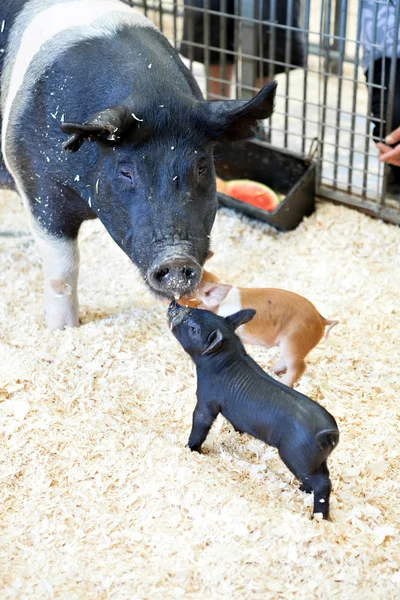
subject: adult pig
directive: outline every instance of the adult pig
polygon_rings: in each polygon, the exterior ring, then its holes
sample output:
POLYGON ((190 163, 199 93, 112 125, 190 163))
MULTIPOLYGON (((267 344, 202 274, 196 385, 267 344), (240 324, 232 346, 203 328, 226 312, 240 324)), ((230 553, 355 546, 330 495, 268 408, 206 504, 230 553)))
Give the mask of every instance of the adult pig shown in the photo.
POLYGON ((43 259, 45 282, 45 319, 49 328, 56 329, 79 324, 77 290, 79 258, 77 238, 82 221, 98 217, 115 241, 138 267, 151 292, 167 298, 189 294, 198 285, 209 249, 209 239, 216 212, 216 189, 212 150, 216 142, 234 141, 250 137, 258 121, 272 114, 276 84, 272 82, 249 101, 205 101, 195 80, 163 35, 143 16, 119 0, 2 0, 0 12, 1 83, 2 153, 5 164, 32 218, 32 228, 43 259))

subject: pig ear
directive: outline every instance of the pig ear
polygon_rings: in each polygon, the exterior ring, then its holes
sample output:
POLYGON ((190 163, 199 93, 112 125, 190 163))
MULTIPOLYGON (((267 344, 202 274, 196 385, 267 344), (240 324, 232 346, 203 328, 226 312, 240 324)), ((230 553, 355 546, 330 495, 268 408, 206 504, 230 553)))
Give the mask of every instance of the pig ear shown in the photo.
POLYGON ((221 347, 223 340, 223 336, 220 330, 219 329, 212 331, 207 339, 205 347, 202 353, 202 355, 210 354, 216 351, 221 347))
POLYGON ((63 149, 67 151, 76 152, 85 140, 98 140, 119 141, 129 125, 133 125, 138 119, 135 119, 126 107, 120 106, 105 109, 94 114, 88 121, 83 123, 65 122, 61 125, 62 131, 73 135, 62 145, 63 149))
POLYGON ((243 309, 225 318, 233 328, 235 330, 240 326, 252 320, 257 312, 253 309, 243 309))
POLYGON ((218 283, 211 283, 211 282, 204 285, 200 291, 203 304, 209 307, 214 307, 219 305, 225 299, 232 287, 231 285, 218 283))
POLYGON ((269 118, 273 114, 277 82, 273 81, 262 88, 258 94, 251 101, 241 100, 215 101, 201 102, 205 111, 206 129, 210 138, 223 141, 237 141, 247 139, 253 137, 255 129, 259 121, 269 118))

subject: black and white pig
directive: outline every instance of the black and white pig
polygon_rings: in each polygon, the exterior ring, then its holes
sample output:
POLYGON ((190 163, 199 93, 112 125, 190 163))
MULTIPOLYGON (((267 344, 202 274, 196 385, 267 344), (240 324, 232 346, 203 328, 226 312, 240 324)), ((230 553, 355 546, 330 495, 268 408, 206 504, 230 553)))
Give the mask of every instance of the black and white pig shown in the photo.
MULTIPOLYGON (((54 329, 79 325, 77 288, 79 260, 77 237, 82 221, 98 217, 114 240, 136 264, 152 292, 166 298, 189 294, 198 285, 209 249, 209 239, 217 208, 213 148, 215 144, 250 138, 258 121, 269 117, 273 110, 276 82, 271 82, 250 101, 205 101, 194 78, 166 39, 147 18, 120 0, 2 0, 0 7, 0 37, 2 157, 20 195, 29 210, 33 230, 43 261, 45 280, 45 317, 48 328, 54 329)), ((0 175, 6 172, 0 160, 0 175)))

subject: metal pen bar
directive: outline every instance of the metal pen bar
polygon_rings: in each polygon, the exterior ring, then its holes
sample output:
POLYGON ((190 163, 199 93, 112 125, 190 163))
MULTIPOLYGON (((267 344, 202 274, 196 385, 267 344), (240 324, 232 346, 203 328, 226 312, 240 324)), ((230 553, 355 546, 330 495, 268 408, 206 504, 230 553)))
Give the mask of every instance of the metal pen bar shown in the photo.
POLYGON ((159 9, 158 7, 159 13, 159 27, 162 32, 163 30, 163 0, 158 0, 159 9))
MULTIPOLYGON (((368 164, 369 146, 370 138, 369 136, 370 122, 371 121, 367 120, 365 129, 364 152, 364 167, 363 184, 363 188, 367 189, 368 171, 368 164)), ((372 48, 370 63, 368 69, 368 82, 372 83, 374 79, 375 63, 375 47, 372 48)), ((373 10, 373 34, 374 44, 376 43, 377 27, 377 5, 375 2, 373 10)), ((372 88, 368 94, 368 105, 367 112, 369 116, 371 114, 372 98, 372 88)))
POLYGON ((189 61, 190 69, 192 72, 193 68, 194 47, 192 44, 194 37, 194 16, 191 8, 186 5, 186 17, 188 20, 188 36, 189 40, 185 40, 187 45, 189 49, 189 61))
POLYGON ((241 26, 241 98, 247 99, 252 97, 252 93, 247 90, 247 86, 251 85, 255 86, 256 74, 256 68, 257 60, 256 53, 257 49, 256 42, 256 22, 254 18, 256 11, 256 4, 255 0, 242 0, 240 4, 241 11, 240 15, 244 17, 241 26), (253 54, 251 59, 246 57, 253 54))
POLYGON ((264 55, 263 46, 263 20, 262 22, 263 15, 262 11, 263 7, 263 0, 258 0, 257 7, 257 16, 259 20, 257 29, 258 33, 258 39, 257 37, 258 45, 258 55, 260 60, 257 62, 258 78, 259 82, 262 82, 263 78, 263 66, 264 68, 263 59, 264 55))
MULTIPOLYGON (((387 93, 386 70, 387 41, 388 17, 388 13, 387 16, 385 26, 385 32, 384 36, 382 53, 381 74, 380 105, 380 117, 383 118, 384 111, 385 105, 385 93, 387 93)), ((380 170, 378 188, 380 183, 381 194, 380 203, 381 205, 386 199, 382 192, 383 185, 383 181, 385 177, 385 169, 383 164, 383 180, 381 177, 382 169, 380 170)), ((383 130, 384 124, 381 119, 381 121, 379 124, 379 137, 381 142, 383 135, 383 130)), ((385 122, 386 126, 388 124, 385 122)))
MULTIPOLYGON (((264 82, 264 65, 263 61, 264 55, 264 37, 263 14, 263 0, 258 0, 257 5, 257 15, 256 15, 259 20, 257 31, 258 53, 259 59, 257 63, 257 74, 256 87, 260 88, 264 82)), ((265 141, 269 141, 269 128, 267 129, 262 125, 260 125, 257 130, 257 138, 265 141)))
MULTIPOLYGON (((240 51, 237 55, 239 59, 235 61, 235 98, 238 99, 239 97, 239 63, 240 51)), ((233 48, 239 48, 240 40, 240 33, 239 28, 240 24, 239 20, 235 19, 234 22, 234 43, 233 48)), ((239 11, 239 15, 241 11, 241 0, 235 0, 235 12, 239 11)))
POLYGON ((204 56, 204 64, 206 84, 206 94, 208 98, 209 93, 210 59, 210 31, 209 27, 210 23, 209 6, 209 0, 204 0, 203 26, 203 34, 204 46, 203 50, 204 56))
MULTIPOLYGON (((227 48, 227 16, 221 16, 221 20, 220 41, 221 49, 227 48)), ((220 52, 220 60, 221 76, 222 80, 226 81, 226 52, 220 52)), ((227 0, 221 0, 221 10, 223 15, 227 12, 227 0)), ((223 83, 222 91, 222 96, 226 96, 226 89, 228 89, 228 98, 230 95, 230 86, 223 83)))
POLYGON ((176 50, 178 46, 177 37, 178 39, 177 32, 177 28, 178 8, 178 0, 173 0, 173 15, 172 13, 173 19, 173 37, 174 47, 176 50))
MULTIPOLYGON (((399 38, 400 10, 400 2, 397 0, 395 11, 395 22, 393 42, 393 46, 390 69, 390 77, 388 93, 388 104, 386 120, 388 127, 392 128, 393 118, 394 99, 396 88, 395 84, 397 69, 397 50, 399 38)), ((384 204, 387 193, 387 189, 389 170, 389 165, 384 165, 384 174, 381 199, 381 207, 384 204)))
MULTIPOLYGON (((336 115, 336 135, 335 140, 336 144, 335 157, 335 161, 338 161, 339 152, 340 132, 339 126, 340 126, 341 115, 342 93, 343 60, 345 48, 345 43, 342 39, 338 44, 339 52, 339 60, 336 66, 339 78, 338 85, 336 115)), ((337 26, 337 19, 340 18, 339 28, 341 37, 345 36, 347 20, 347 0, 336 0, 336 10, 335 29, 337 26)), ((335 166, 333 178, 334 186, 337 176, 337 169, 335 166)))
MULTIPOLYGON (((353 91, 352 108, 351 131, 355 131, 355 123, 357 114, 356 111, 357 104, 358 82, 359 56, 360 44, 359 42, 356 47, 356 51, 354 65, 354 76, 353 91)), ((350 140, 350 153, 349 164, 348 183, 347 190, 350 194, 352 190, 353 160, 355 139, 352 133, 350 140)), ((357 20, 357 39, 359 40, 361 36, 361 26, 362 6, 362 2, 360 2, 358 7, 357 20)))
POLYGON ((326 112, 327 98, 329 71, 329 37, 330 26, 331 4, 331 0, 327 0, 326 5, 324 2, 323 9, 326 6, 326 11, 321 10, 321 32, 327 32, 328 36, 322 36, 321 42, 325 51, 324 69, 325 73, 323 75, 323 102, 321 120, 321 127, 320 160, 323 161, 323 157, 325 140, 325 132, 326 112))
MULTIPOLYGON (((333 74, 340 68, 341 59, 340 54, 340 46, 341 42, 334 38, 331 46, 330 59, 330 69, 333 74)), ((342 20, 342 0, 336 0, 335 4, 334 27, 334 36, 339 36, 343 33, 341 28, 342 20)))
MULTIPOLYGON (((286 89, 285 112, 286 113, 285 120, 285 130, 288 130, 289 97, 290 73, 288 65, 289 65, 291 61, 292 47, 292 37, 293 33, 289 32, 289 30, 286 30, 285 43, 285 63, 286 89)), ((287 10, 286 21, 287 25, 290 25, 293 12, 293 0, 287 0, 287 10)), ((286 149, 288 146, 288 136, 286 133, 284 143, 286 149)))
MULTIPOLYGON (((271 62, 266 63, 264 59, 263 64, 264 68, 264 64, 268 64, 268 78, 271 82, 274 78, 275 74, 275 65, 276 35, 276 28, 274 25, 276 18, 276 0, 270 0, 269 23, 268 27, 269 35, 269 57, 273 57, 272 58, 271 62)), ((268 136, 267 137, 268 142, 272 142, 272 131, 274 120, 274 116, 272 115, 269 120, 268 136)))
MULTIPOLYGON (((305 59, 306 63, 304 68, 303 85, 303 104, 302 109, 303 117, 302 136, 303 134, 302 150, 303 156, 305 153, 305 142, 306 130, 307 102, 308 78, 308 64, 309 42, 309 35, 305 34, 303 37, 305 59)), ((310 18, 310 0, 306 0, 305 8, 304 23, 304 28, 307 32, 309 30, 310 18)))

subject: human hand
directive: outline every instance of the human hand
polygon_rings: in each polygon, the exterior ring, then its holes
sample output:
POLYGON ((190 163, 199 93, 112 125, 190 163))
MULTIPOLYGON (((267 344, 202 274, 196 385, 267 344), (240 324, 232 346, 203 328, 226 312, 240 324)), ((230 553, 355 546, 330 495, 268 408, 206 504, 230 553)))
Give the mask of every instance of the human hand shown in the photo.
POLYGON ((379 149, 380 153, 378 158, 380 162, 384 162, 396 166, 400 166, 400 144, 394 148, 391 148, 388 144, 392 145, 400 141, 400 127, 399 127, 386 136, 385 140, 386 144, 382 143, 377 143, 377 148, 379 149))

